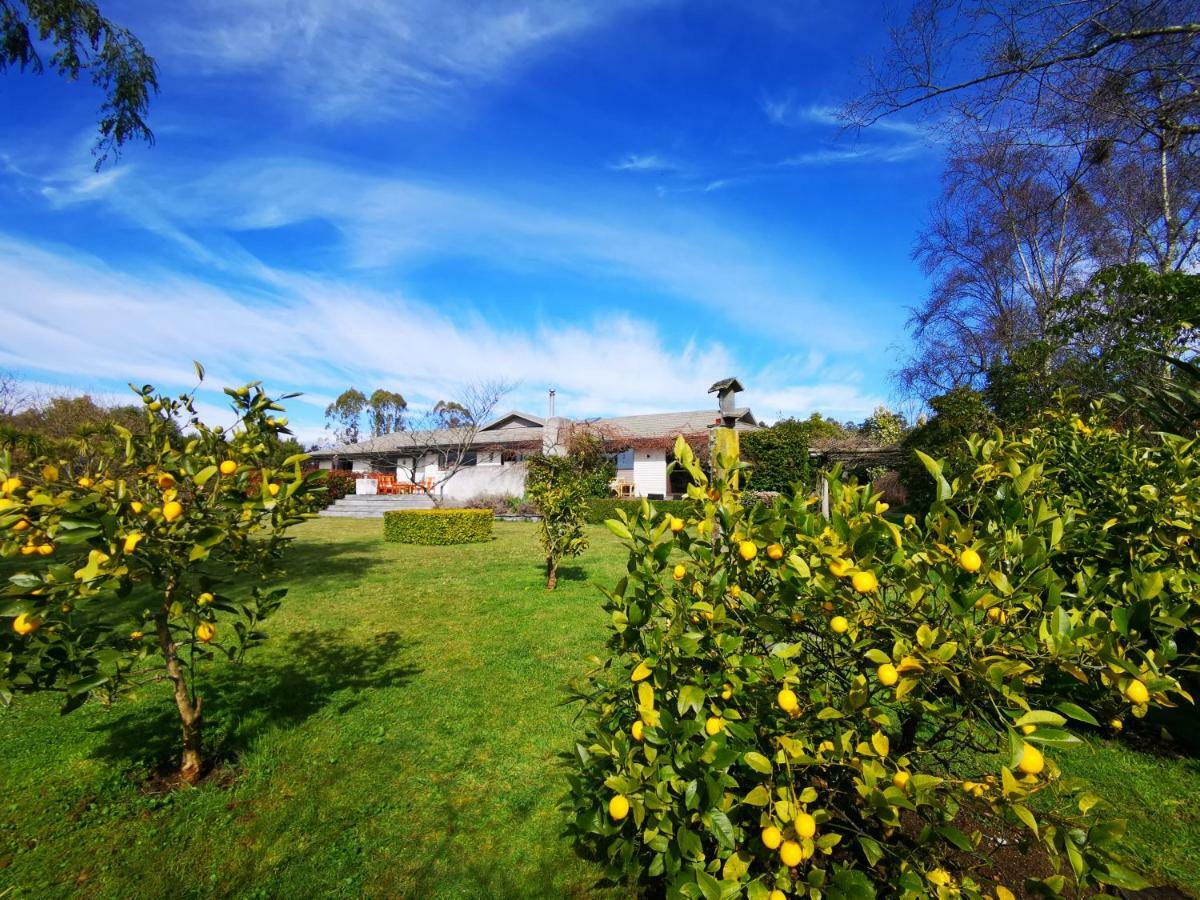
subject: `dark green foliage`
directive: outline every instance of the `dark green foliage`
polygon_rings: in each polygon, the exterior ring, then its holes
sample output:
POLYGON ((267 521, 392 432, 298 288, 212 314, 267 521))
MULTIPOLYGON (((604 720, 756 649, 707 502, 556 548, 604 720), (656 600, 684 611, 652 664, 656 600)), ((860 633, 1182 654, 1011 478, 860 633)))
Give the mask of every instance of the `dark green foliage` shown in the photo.
POLYGON ((127 141, 137 138, 153 145, 155 137, 145 121, 150 95, 158 91, 157 64, 134 34, 103 17, 96 3, 86 0, 0 0, 0 72, 11 66, 41 74, 45 67, 36 47, 36 42, 49 42, 55 49, 49 60, 50 68, 71 81, 77 80, 82 72, 89 72, 93 83, 105 93, 105 100, 100 109, 99 134, 93 149, 97 169, 112 155, 116 156, 127 141))
POLYGON ((402 430, 404 423, 404 416, 407 409, 407 402, 401 394, 383 389, 376 389, 371 395, 369 401, 368 417, 371 424, 371 434, 376 437, 402 430))
POLYGON ((898 473, 908 494, 908 508, 915 514, 923 514, 935 500, 935 487, 924 466, 916 456, 914 451, 919 450, 936 459, 942 460, 946 479, 951 480, 971 466, 966 444, 967 437, 974 433, 987 433, 996 423, 980 392, 965 387, 955 389, 930 401, 934 416, 908 433, 901 445, 907 453, 898 473))
POLYGON ((338 441, 344 443, 357 443, 360 435, 361 427, 361 417, 368 404, 366 396, 355 388, 349 388, 337 397, 334 402, 328 405, 325 410, 327 425, 332 428, 338 441))
MULTIPOLYGON (((594 499, 588 502, 585 517, 588 524, 601 525, 607 520, 616 518, 617 510, 623 510, 631 517, 641 508, 642 499, 629 499, 607 498, 605 499, 594 499)), ((687 501, 679 500, 656 500, 652 502, 655 509, 665 514, 680 516, 687 514, 690 507, 687 501)))
POLYGON ((494 518, 491 509, 432 509, 428 510, 395 510, 384 513, 384 540, 410 544, 443 545, 472 543, 492 540, 494 518))
POLYGON ((1187 436, 1194 435, 1200 426, 1200 369, 1194 356, 1191 360, 1162 357, 1170 367, 1167 373, 1129 386, 1127 390, 1113 398, 1127 411, 1136 410, 1139 416, 1159 430, 1187 436))
POLYGON ((570 433, 567 440, 568 457, 572 459, 581 480, 581 489, 585 498, 604 498, 612 495, 612 483, 616 475, 616 464, 610 453, 611 449, 602 435, 585 428, 573 428, 570 433))
POLYGON ((347 470, 321 470, 319 474, 320 483, 324 490, 324 505, 327 506, 355 491, 355 474, 347 470))
POLYGON ((1034 341, 1014 353, 1008 362, 995 364, 987 373, 987 383, 983 391, 984 398, 999 422, 1004 425, 1028 423, 1035 416, 1050 405, 1056 382, 1052 369, 1053 348, 1045 341, 1034 341))
POLYGON ((799 484, 806 489, 811 486, 812 476, 810 463, 808 434, 813 430, 812 419, 807 424, 788 418, 769 428, 745 433, 740 438, 742 453, 752 469, 747 488, 757 491, 791 492, 794 485, 799 484))

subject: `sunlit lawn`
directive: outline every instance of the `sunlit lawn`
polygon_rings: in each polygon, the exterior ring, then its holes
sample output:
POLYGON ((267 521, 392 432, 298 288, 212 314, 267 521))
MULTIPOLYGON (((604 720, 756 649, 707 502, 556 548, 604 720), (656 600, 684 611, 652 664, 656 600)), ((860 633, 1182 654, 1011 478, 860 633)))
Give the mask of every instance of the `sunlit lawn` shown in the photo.
MULTIPOLYGON (((139 788, 139 774, 171 755, 177 735, 166 690, 156 689, 107 711, 91 706, 62 719, 51 701, 25 698, 0 717, 0 896, 271 896, 549 897, 602 895, 598 867, 576 856, 563 838, 556 804, 564 784, 554 756, 571 745, 573 710, 560 705, 562 684, 586 667, 585 656, 602 650, 606 622, 592 581, 612 582, 623 566, 620 548, 606 530, 592 529, 594 549, 566 571, 555 594, 544 592, 533 528, 526 524, 498 524, 496 541, 483 545, 425 548, 382 543, 379 520, 325 520, 303 525, 289 568, 290 598, 270 626, 272 640, 242 667, 221 666, 206 695, 210 733, 226 762, 227 776, 196 790, 155 796, 139 788)), ((1087 776, 1131 817, 1130 852, 1152 875, 1200 886, 1200 822, 1194 801, 1200 768, 1194 760, 1153 757, 1099 741, 1061 759, 1073 773, 1087 776)))

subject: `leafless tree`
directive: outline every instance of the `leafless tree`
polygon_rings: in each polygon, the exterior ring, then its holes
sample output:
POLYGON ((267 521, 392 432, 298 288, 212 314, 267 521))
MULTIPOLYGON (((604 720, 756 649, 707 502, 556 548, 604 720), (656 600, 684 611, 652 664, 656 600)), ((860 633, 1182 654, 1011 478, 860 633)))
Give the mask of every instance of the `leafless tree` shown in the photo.
POLYGON ((480 428, 487 423, 501 401, 513 388, 513 383, 501 380, 488 380, 467 385, 457 400, 440 402, 409 419, 404 444, 400 450, 401 460, 397 468, 398 474, 409 482, 433 501, 435 505, 440 505, 442 487, 465 466, 476 449, 476 441, 480 428), (437 475, 426 476, 424 467, 427 456, 438 460, 437 475))
POLYGON ((7 420, 28 407, 32 398, 31 393, 27 387, 14 373, 6 371, 0 371, 0 419, 7 420))
POLYGON ((867 91, 843 111, 848 124, 863 127, 904 111, 919 112, 950 148, 945 193, 915 251, 935 283, 930 298, 911 318, 917 352, 899 374, 901 385, 923 397, 975 381, 990 364, 1004 361, 1012 349, 1044 333, 1051 305, 1104 265, 1141 260, 1161 272, 1192 269, 1200 257, 1200 0, 913 0, 906 18, 891 30, 889 48, 869 70, 867 91))

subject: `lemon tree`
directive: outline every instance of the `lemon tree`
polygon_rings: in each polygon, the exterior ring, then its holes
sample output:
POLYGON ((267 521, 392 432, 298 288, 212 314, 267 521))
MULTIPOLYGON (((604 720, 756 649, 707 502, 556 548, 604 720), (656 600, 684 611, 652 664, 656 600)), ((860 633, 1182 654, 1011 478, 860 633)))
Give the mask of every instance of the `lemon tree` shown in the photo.
POLYGON ((576 456, 560 456, 541 454, 528 458, 527 493, 536 506, 540 515, 538 534, 546 559, 547 590, 556 589, 559 564, 567 557, 580 555, 589 547, 585 527, 585 515, 588 496, 588 485, 594 481, 594 470, 576 456))
POLYGON ((255 384, 226 390, 237 421, 228 428, 208 427, 197 416, 193 393, 175 398, 157 394, 151 386, 138 387, 147 427, 137 434, 119 426, 67 444, 17 469, 9 456, 0 457, 0 553, 9 560, 0 596, 0 699, 7 704, 21 691, 61 692, 68 712, 94 694, 113 697, 125 688, 165 676, 172 686, 183 735, 179 779, 195 783, 203 765, 203 705, 198 683, 205 664, 219 653, 236 659, 265 638, 260 623, 278 607, 285 592, 271 583, 289 529, 307 515, 319 487, 301 468, 303 454, 280 460, 280 434, 287 434, 282 405, 255 384))
POLYGON ((627 573, 607 594, 611 653, 571 689, 583 708, 584 730, 570 756, 569 827, 580 844, 607 862, 615 876, 662 883, 674 897, 868 897, 877 894, 1010 897, 1024 886, 995 883, 988 867, 988 848, 1009 839, 1049 857, 1058 870, 1036 886, 1043 893, 1142 883, 1117 857, 1124 824, 1102 800, 1061 775, 1056 758, 1080 742, 1077 730, 1099 727, 1098 711, 1049 688, 1066 680, 1108 679, 1106 702, 1141 707, 1183 698, 1168 661, 1104 624, 1054 564, 1077 520, 1069 505, 1021 500, 1037 477, 1019 464, 979 474, 979 491, 946 481, 936 460, 927 461, 940 498, 925 523, 886 520, 884 504, 866 488, 831 480, 831 516, 823 518, 804 497, 745 508, 739 495, 744 472, 731 431, 720 436, 710 479, 681 440, 674 452, 693 480, 682 528, 647 502, 638 514, 607 523, 629 549, 627 573))

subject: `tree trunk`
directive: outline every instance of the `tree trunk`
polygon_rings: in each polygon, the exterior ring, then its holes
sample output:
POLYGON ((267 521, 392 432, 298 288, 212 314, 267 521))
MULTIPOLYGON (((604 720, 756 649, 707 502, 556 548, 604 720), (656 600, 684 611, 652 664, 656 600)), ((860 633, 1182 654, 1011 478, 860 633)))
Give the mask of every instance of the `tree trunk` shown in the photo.
POLYGON ((181 719, 183 742, 183 751, 179 774, 180 782, 191 785, 197 784, 201 773, 202 759, 202 699, 198 696, 192 702, 182 667, 178 657, 178 649, 171 637, 168 621, 167 605, 155 615, 156 630, 165 661, 168 676, 173 684, 175 702, 181 719))
POLYGON ((557 564, 552 557, 547 559, 547 590, 552 591, 556 589, 557 579, 557 564))

